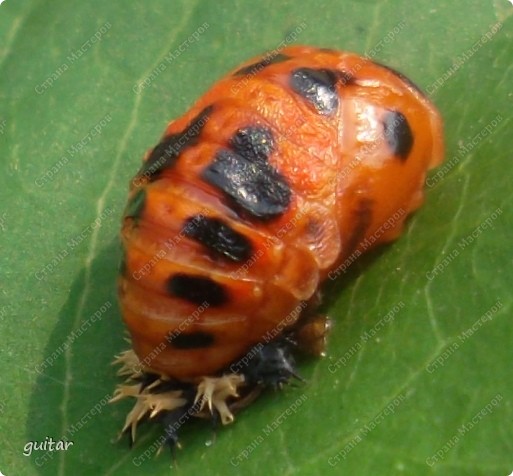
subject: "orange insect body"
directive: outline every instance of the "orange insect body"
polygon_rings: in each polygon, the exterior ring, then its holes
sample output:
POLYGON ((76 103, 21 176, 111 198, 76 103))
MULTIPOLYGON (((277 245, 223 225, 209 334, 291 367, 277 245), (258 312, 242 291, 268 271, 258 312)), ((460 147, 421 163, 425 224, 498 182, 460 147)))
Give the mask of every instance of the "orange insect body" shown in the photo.
POLYGON ((421 204, 426 171, 440 163, 443 157, 442 120, 427 98, 400 73, 351 53, 297 46, 283 49, 279 54, 252 59, 227 75, 206 92, 185 115, 169 124, 160 143, 146 155, 144 165, 133 180, 122 229, 125 258, 119 286, 122 312, 131 335, 134 351, 147 368, 177 380, 190 381, 199 377, 219 374, 258 343, 294 327, 306 302, 310 302, 324 279, 335 276, 361 252, 399 236, 406 216, 421 204))

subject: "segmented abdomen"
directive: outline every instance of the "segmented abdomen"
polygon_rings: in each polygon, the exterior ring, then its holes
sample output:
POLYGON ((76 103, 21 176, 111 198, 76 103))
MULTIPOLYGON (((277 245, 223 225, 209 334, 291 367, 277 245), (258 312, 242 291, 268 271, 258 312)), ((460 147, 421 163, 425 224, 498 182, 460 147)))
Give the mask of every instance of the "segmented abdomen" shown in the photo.
POLYGON ((441 159, 441 121, 429 102, 400 75, 355 55, 294 46, 275 55, 249 61, 215 85, 183 117, 169 124, 161 143, 148 153, 141 169, 133 180, 122 231, 126 259, 120 281, 120 293, 123 315, 132 336, 134 350, 146 366, 181 380, 219 372, 261 340, 273 338, 296 321, 304 306, 328 274, 338 275, 351 258, 380 242, 396 238, 408 213, 420 204, 425 171, 441 159), (376 84, 376 72, 386 79, 376 84), (432 134, 415 134, 427 128, 432 134))

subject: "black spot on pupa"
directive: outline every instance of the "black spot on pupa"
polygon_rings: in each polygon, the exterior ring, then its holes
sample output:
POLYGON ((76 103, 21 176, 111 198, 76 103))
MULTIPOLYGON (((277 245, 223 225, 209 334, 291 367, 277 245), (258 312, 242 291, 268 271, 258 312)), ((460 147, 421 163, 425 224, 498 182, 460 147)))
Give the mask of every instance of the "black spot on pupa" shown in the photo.
POLYGON ((215 340, 213 335, 207 332, 197 331, 195 332, 184 333, 184 332, 169 336, 167 339, 170 345, 177 349, 189 349, 206 348, 212 346, 215 340))
POLYGON ((420 94, 424 97, 426 97, 425 93, 411 80, 409 78, 399 71, 391 67, 376 61, 373 61, 373 63, 391 72, 392 73, 404 82, 409 86, 420 94))
POLYGON ((137 222, 140 218, 144 209, 146 198, 146 193, 145 189, 139 189, 130 199, 127 204, 125 209, 124 216, 126 218, 133 218, 137 222))
POLYGON ((228 301, 228 296, 224 287, 218 283, 207 277, 180 273, 169 277, 167 284, 167 289, 171 295, 181 298, 198 305, 205 303, 212 306, 220 306, 228 301))
POLYGON ((335 73, 338 80, 338 83, 344 86, 348 85, 353 84, 355 83, 355 79, 353 75, 350 73, 346 71, 342 70, 336 70, 335 73))
POLYGON ((248 238, 233 229, 221 219, 208 217, 201 215, 196 215, 186 220, 182 231, 184 235, 200 243, 214 255, 235 262, 242 262, 248 260, 252 254, 252 245, 248 238))
POLYGON ((324 69, 298 68, 292 72, 289 83, 292 89, 314 106, 319 113, 323 115, 331 115, 335 113, 338 107, 339 101, 336 86, 338 79, 337 74, 330 70, 324 69))
POLYGON ((196 144, 203 128, 205 125, 214 107, 210 105, 203 109, 188 125, 181 133, 172 134, 164 138, 153 150, 138 172, 138 177, 147 177, 151 180, 155 179, 161 171, 167 168, 172 167, 182 151, 187 148, 196 144))
POLYGON ((270 129, 263 126, 250 126, 238 130, 231 139, 230 142, 231 147, 240 155, 249 160, 267 160, 274 148, 274 138, 270 129))
POLYGON ((372 221, 373 215, 373 202, 368 199, 362 199, 358 204, 356 210, 354 210, 352 214, 353 220, 353 225, 351 234, 346 239, 345 247, 347 250, 348 256, 355 251, 358 246, 362 241, 372 221))
POLYGON ((383 121, 384 133, 386 140, 392 151, 392 152, 402 160, 406 160, 412 148, 414 140, 412 132, 406 117, 400 111, 388 111, 385 115, 383 121))
POLYGON ((252 75, 256 74, 268 66, 272 64, 283 62, 291 58, 286 55, 280 53, 274 55, 270 54, 266 56, 261 60, 257 62, 239 69, 234 74, 234 76, 252 75))
POLYGON ((233 151, 225 149, 221 149, 211 164, 203 170, 202 177, 205 181, 218 188, 234 201, 236 205, 252 217, 263 220, 268 220, 281 215, 286 211, 291 199, 291 190, 285 178, 265 160, 252 160, 233 151))

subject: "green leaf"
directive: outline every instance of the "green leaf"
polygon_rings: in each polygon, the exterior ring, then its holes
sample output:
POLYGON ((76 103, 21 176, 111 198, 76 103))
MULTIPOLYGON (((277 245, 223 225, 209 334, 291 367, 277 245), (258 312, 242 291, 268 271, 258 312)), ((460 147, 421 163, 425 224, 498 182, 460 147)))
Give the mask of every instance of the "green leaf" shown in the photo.
POLYGON ((169 120, 180 115, 222 74, 253 55, 278 47, 296 31, 296 43, 350 50, 369 55, 403 72, 428 92, 444 116, 447 150, 445 165, 430 175, 424 207, 411 219, 401 239, 356 263, 336 284, 328 283, 328 312, 335 322, 326 359, 301 361, 300 370, 307 382, 277 393, 270 392, 238 416, 235 424, 219 430, 213 445, 210 427, 199 421, 183 430, 176 474, 277 474, 492 475, 503 476, 513 472, 512 328, 510 324, 512 279, 511 138, 513 30, 511 1, 448 1, 388 2, 248 2, 132 2, 8 0, 0 6, 0 221, 2 289, 0 295, 1 356, 0 419, 1 423, 0 472, 6 475, 97 475, 168 474, 173 461, 166 453, 154 459, 158 428, 139 428, 137 445, 130 451, 125 442, 113 442, 130 405, 105 405, 118 379, 109 362, 126 344, 116 297, 116 277, 120 254, 116 236, 129 182, 146 150, 157 141, 169 120), (33 451, 29 457, 23 454, 26 443, 66 438, 74 444, 66 451, 33 451))

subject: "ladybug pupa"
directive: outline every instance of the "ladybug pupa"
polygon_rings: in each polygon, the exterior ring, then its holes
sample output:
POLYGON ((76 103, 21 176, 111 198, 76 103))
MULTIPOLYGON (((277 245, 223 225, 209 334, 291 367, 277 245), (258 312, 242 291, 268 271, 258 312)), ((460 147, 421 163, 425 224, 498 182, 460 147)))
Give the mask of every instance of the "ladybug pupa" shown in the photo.
POLYGON ((208 417, 226 424, 233 421, 235 412, 250 403, 266 387, 278 388, 297 376, 293 355, 301 351, 322 355, 329 321, 315 313, 321 283, 340 274, 362 252, 398 237, 409 214, 421 205, 426 172, 443 160, 443 135, 441 117, 426 96, 406 77, 392 69, 352 53, 296 45, 250 60, 232 71, 212 87, 183 116, 169 123, 160 142, 146 154, 142 166, 132 180, 121 233, 124 256, 119 278, 119 297, 132 348, 116 357, 126 381, 117 387, 113 400, 130 397, 136 400, 123 429, 134 441, 137 423, 150 419, 161 420, 166 428, 166 442, 173 446, 177 441, 177 423, 191 416, 208 417))

